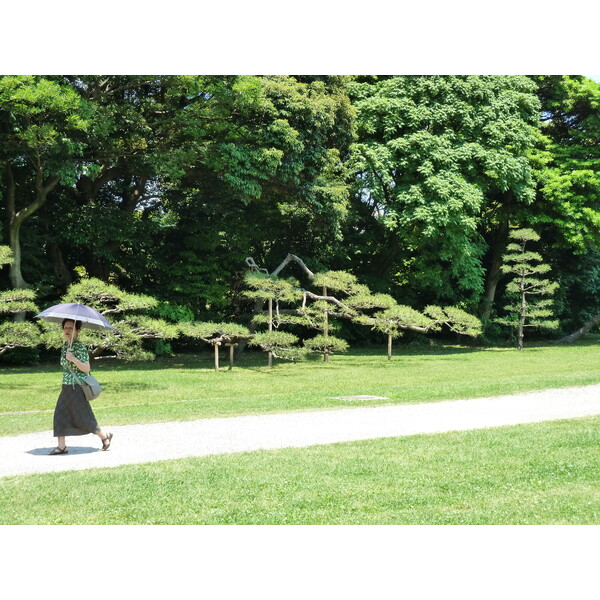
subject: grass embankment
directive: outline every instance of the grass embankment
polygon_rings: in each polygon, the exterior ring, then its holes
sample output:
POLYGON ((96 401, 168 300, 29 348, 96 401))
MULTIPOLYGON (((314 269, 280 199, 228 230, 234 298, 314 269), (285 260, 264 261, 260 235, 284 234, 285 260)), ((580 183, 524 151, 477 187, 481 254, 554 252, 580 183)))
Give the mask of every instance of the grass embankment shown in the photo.
MULTIPOLYGON (((511 348, 472 348, 459 346, 399 347, 392 361, 386 361, 385 350, 353 351, 345 355, 333 356, 328 364, 316 360, 295 364, 281 362, 271 369, 265 366, 265 355, 244 355, 233 370, 213 371, 210 356, 187 356, 158 360, 151 363, 127 365, 101 361, 94 365, 94 373, 106 390, 93 404, 99 423, 104 426, 304 410, 313 410, 365 405, 417 403, 500 395, 542 389, 600 383, 600 339, 590 336, 589 340, 574 346, 530 346, 523 353, 511 348), (390 400, 348 402, 335 398, 350 395, 384 396, 390 400)), ((0 435, 12 435, 49 429, 60 384, 58 367, 46 365, 34 368, 3 368, 0 374, 0 435)))

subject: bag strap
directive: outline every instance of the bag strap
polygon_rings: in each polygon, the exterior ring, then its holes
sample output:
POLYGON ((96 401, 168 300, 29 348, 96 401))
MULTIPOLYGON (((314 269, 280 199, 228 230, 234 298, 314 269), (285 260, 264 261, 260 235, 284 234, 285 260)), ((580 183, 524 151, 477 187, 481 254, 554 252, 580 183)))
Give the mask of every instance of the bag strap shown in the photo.
POLYGON ((71 373, 79 385, 83 387, 83 385, 80 380, 77 376, 75 372, 74 372, 69 363, 68 368, 68 369, 71 373))

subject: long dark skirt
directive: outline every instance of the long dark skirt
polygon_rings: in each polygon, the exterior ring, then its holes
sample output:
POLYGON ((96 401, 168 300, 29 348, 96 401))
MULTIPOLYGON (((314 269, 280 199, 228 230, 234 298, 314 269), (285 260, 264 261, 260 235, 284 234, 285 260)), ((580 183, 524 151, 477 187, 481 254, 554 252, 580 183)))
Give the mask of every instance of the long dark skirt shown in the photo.
POLYGON ((54 414, 54 437, 85 435, 91 433, 95 434, 99 429, 96 418, 89 403, 86 399, 82 388, 78 385, 63 384, 57 403, 54 414))

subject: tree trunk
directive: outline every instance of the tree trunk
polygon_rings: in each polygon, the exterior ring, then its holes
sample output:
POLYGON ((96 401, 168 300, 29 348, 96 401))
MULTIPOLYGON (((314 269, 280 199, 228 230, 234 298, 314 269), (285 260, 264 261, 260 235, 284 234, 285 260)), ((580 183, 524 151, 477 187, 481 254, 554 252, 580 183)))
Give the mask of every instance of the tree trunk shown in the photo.
MULTIPOLYGON (((314 274, 305 264, 298 256, 292 254, 288 254, 284 260, 271 274, 278 276, 281 271, 292 261, 297 263, 307 275, 310 279, 314 279, 314 274)), ((249 265, 248 260, 254 262, 251 258, 246 260, 249 265)))
MULTIPOLYGON (((269 316, 268 327, 268 331, 271 332, 273 328, 272 321, 273 323, 273 302, 272 298, 269 298, 268 303, 269 316)), ((273 360, 273 355, 272 351, 268 351, 268 366, 272 368, 273 360)))
POLYGON ((389 362, 392 358, 392 347, 393 339, 391 334, 388 334, 388 360, 389 362))
POLYGON ((15 258, 10 266, 9 275, 12 287, 16 289, 25 289, 30 287, 24 279, 21 268, 22 258, 20 240, 20 230, 24 221, 38 210, 45 202, 50 191, 57 185, 60 180, 59 176, 52 176, 45 180, 42 167, 38 167, 36 181, 35 199, 28 205, 17 212, 16 203, 16 188, 10 164, 6 162, 5 171, 7 182, 7 206, 9 237, 9 244, 15 258))
MULTIPOLYGON (((328 312, 325 308, 324 315, 324 325, 323 334, 326 339, 329 334, 328 312)), ((324 353, 324 362, 329 362, 329 353, 327 348, 325 348, 324 353)), ((323 296, 326 297, 327 295, 327 289, 324 285, 323 290, 323 296)))
POLYGON ((10 165, 7 161, 5 164, 7 204, 7 211, 9 239, 9 245, 13 254, 13 260, 9 267, 9 278, 13 289, 24 289, 28 287, 22 275, 21 264, 20 229, 23 219, 17 219, 16 210, 16 187, 12 171, 10 165))
POLYGON ((518 336, 518 350, 523 350, 524 346, 524 341, 523 343, 524 335, 524 330, 525 322, 527 311, 526 297, 524 292, 522 290, 521 294, 522 298, 521 312, 519 317, 518 336))
POLYGON ((9 276, 11 283, 12 289, 25 289, 30 287, 24 279, 22 273, 21 265, 22 261, 22 257, 20 241, 20 232, 21 222, 15 222, 12 219, 9 228, 9 245, 13 253, 13 261, 9 267, 9 276))
MULTIPOLYGON (((92 206, 96 204, 97 196, 102 187, 124 175, 122 170, 114 167, 108 168, 103 167, 102 173, 94 180, 84 175, 78 179, 75 190, 71 189, 72 195, 80 206, 92 206)), ((113 240, 107 241, 102 248, 89 248, 90 254, 85 263, 89 275, 108 282, 112 274, 113 266, 111 262, 100 256, 102 250, 109 253, 117 253, 121 242, 113 240)), ((131 185, 128 185, 121 191, 119 209, 124 213, 126 221, 133 214, 143 200, 148 178, 144 176, 133 176, 131 185)))
POLYGON ((559 344, 569 344, 577 341, 586 334, 592 329, 600 324, 600 313, 585 323, 581 328, 574 332, 562 338, 555 343, 559 344))
POLYGON ((390 231, 388 233, 390 238, 385 245, 385 251, 380 255, 378 264, 376 264, 376 272, 379 277, 384 278, 392 269, 399 253, 400 247, 398 236, 396 232, 390 231))
POLYGON ((485 283, 485 295, 480 317, 484 320, 490 319, 490 317, 501 272, 500 270, 502 263, 502 257, 505 251, 507 244, 509 228, 509 218, 508 212, 501 222, 498 229, 493 236, 492 245, 492 254, 490 264, 485 283))
POLYGON ((73 281, 71 274, 65 264, 60 247, 56 242, 49 241, 47 246, 48 248, 48 253, 53 265, 54 272, 60 288, 66 291, 66 290, 73 281))

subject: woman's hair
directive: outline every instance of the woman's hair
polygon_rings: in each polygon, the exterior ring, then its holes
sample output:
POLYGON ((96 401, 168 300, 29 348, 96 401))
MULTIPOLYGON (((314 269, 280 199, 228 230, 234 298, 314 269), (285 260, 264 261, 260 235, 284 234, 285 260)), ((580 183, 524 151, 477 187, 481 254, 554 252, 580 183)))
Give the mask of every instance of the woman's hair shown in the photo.
POLYGON ((73 319, 65 318, 62 322, 62 327, 64 330, 65 323, 69 321, 75 322, 74 323, 75 330, 80 331, 82 326, 82 321, 78 320, 74 321, 73 319))

